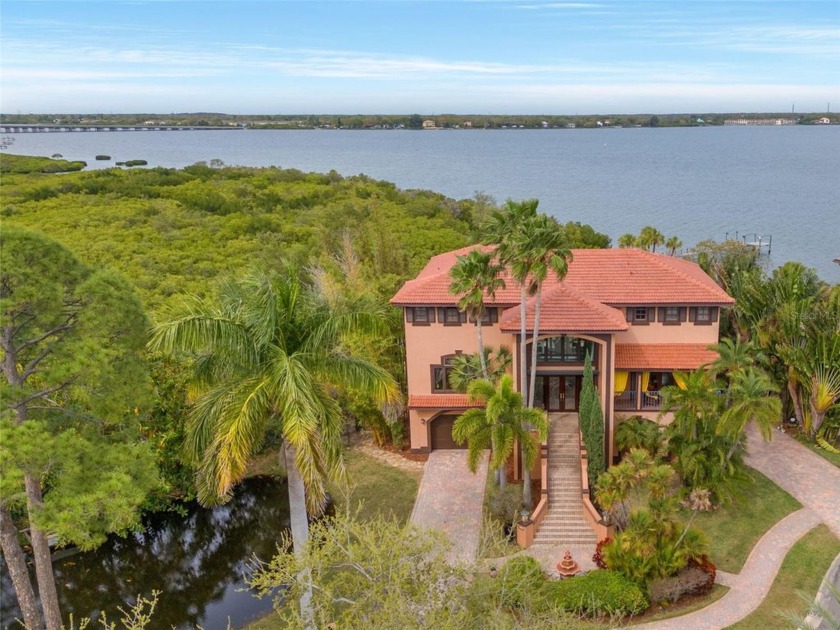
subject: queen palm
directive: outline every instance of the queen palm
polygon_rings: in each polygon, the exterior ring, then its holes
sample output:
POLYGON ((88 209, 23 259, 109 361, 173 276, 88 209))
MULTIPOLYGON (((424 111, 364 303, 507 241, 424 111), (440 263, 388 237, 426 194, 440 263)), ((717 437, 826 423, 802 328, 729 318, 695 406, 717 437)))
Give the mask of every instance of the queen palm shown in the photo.
MULTIPOLYGON (((471 471, 475 473, 480 458, 487 447, 492 447, 490 466, 492 470, 501 470, 513 451, 514 443, 518 441, 522 450, 523 468, 532 467, 539 453, 539 443, 547 438, 548 421, 544 412, 524 406, 521 394, 514 389, 512 376, 504 375, 496 386, 484 379, 473 381, 467 389, 471 401, 483 403, 485 408, 471 408, 456 419, 452 430, 453 437, 458 444, 468 444, 468 464, 471 471), (539 435, 536 440, 527 427, 534 427, 539 435)), ((523 488, 523 500, 527 505, 531 498, 530 487, 523 488)), ((504 474, 500 478, 500 486, 505 488, 506 482, 504 474)))
POLYGON ((478 340, 478 357, 480 362, 482 375, 485 380, 489 379, 487 364, 485 357, 482 330, 482 320, 486 313, 485 298, 494 299, 496 290, 505 288, 505 281, 499 276, 504 267, 495 261, 495 254, 491 252, 483 252, 478 249, 474 249, 465 256, 458 256, 457 261, 450 271, 452 281, 450 285, 450 292, 461 296, 458 302, 459 308, 467 313, 468 317, 475 320, 478 340))
POLYGON ((528 387, 528 407, 534 407, 537 359, 537 350, 536 345, 539 334, 542 288, 550 272, 560 281, 564 278, 568 270, 568 264, 572 258, 564 233, 555 220, 545 215, 539 215, 527 223, 525 230, 519 235, 511 266, 513 274, 517 279, 530 277, 530 291, 534 296, 534 319, 530 381, 528 387))
MULTIPOLYGON (((497 246, 496 252, 502 264, 509 265, 514 258, 518 256, 517 251, 522 240, 521 233, 525 231, 527 226, 537 215, 538 200, 531 199, 520 202, 507 201, 502 209, 493 212, 484 229, 486 241, 497 246)), ((526 311, 529 288, 526 271, 525 276, 513 274, 520 288, 520 354, 518 362, 520 383, 520 387, 524 390, 527 385, 527 349, 525 344, 527 332, 526 311)))
POLYGON ((194 383, 198 396, 188 418, 186 447, 198 465, 197 486, 199 500, 206 505, 229 499, 234 484, 244 475, 250 457, 261 444, 269 425, 278 429, 284 439, 283 458, 288 477, 292 535, 296 552, 302 550, 308 535, 307 513, 319 514, 326 503, 325 479, 344 475, 340 448, 341 412, 329 388, 339 386, 367 393, 384 400, 395 392, 393 377, 377 366, 346 353, 341 338, 349 332, 381 333, 386 326, 379 316, 350 307, 333 307, 291 273, 281 276, 253 272, 239 282, 227 281, 221 284, 218 300, 212 303, 193 302, 180 317, 156 327, 150 344, 154 349, 195 353, 194 383))

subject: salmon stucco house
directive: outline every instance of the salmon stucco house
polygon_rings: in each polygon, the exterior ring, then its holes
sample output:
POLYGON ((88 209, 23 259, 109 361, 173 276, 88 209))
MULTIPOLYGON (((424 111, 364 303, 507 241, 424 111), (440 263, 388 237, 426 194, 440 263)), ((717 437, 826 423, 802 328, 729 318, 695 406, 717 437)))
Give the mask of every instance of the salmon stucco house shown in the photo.
MULTIPOLYGON (((660 388, 674 383, 673 371, 693 371, 717 356, 707 347, 718 342, 720 309, 735 302, 698 265, 674 257, 631 248, 573 250, 574 257, 564 281, 549 277, 543 288, 539 337, 533 344, 533 297, 527 307, 527 353, 537 352, 536 404, 550 412, 577 412, 585 355, 592 353, 595 378, 604 411, 607 462, 614 458, 613 436, 617 419, 637 415, 655 418, 659 415, 660 388)), ((458 296, 450 294, 450 271, 459 256, 469 253, 470 247, 433 256, 416 278, 405 283, 390 302, 404 310, 411 449, 418 453, 457 447, 450 434, 454 421, 470 404, 466 395, 450 390, 446 372, 453 355, 477 352, 476 327, 457 306, 458 296)), ((507 286, 486 302, 487 312, 483 321, 484 344, 509 346, 514 358, 513 373, 519 379, 520 317, 518 285, 508 274, 503 275, 507 286)))

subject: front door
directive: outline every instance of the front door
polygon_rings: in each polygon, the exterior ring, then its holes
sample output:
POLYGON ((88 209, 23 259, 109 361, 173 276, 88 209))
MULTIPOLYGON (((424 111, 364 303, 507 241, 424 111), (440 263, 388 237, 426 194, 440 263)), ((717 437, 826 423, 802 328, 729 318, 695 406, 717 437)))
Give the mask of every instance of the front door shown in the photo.
POLYGON ((579 397, 583 377, 576 375, 561 376, 557 375, 545 375, 536 377, 535 388, 535 406, 545 409, 550 412, 571 411, 577 411, 579 406, 579 397))

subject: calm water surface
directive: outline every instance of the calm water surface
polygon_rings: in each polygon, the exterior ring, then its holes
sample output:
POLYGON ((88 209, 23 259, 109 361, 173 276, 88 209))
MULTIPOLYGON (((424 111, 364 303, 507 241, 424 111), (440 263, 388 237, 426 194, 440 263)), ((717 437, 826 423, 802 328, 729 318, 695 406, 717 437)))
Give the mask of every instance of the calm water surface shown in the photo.
POLYGON ((687 247, 705 238, 721 239, 736 232, 773 236, 772 265, 794 259, 816 268, 825 280, 840 283, 840 266, 831 262, 840 252, 840 126, 822 127, 772 127, 642 128, 551 130, 351 131, 347 130, 143 132, 16 134, 12 152, 34 155, 62 154, 65 158, 86 160, 91 168, 103 168, 113 164, 94 161, 95 154, 105 153, 117 160, 145 159, 152 165, 180 167, 217 158, 228 164, 258 166, 272 165, 322 172, 335 170, 344 175, 364 174, 396 183, 399 187, 431 189, 455 198, 472 197, 477 190, 501 200, 537 197, 543 210, 561 219, 586 222, 615 239, 624 232, 637 232, 645 225, 655 225, 667 235, 677 234, 687 247))
MULTIPOLYGON (((139 594, 149 597, 152 590, 162 591, 154 615, 154 628, 194 629, 198 625, 207 630, 225 630, 230 619, 231 627, 238 628, 271 610, 271 598, 258 599, 246 590, 245 575, 254 556, 266 561, 277 553, 278 534, 289 527, 288 501, 285 481, 257 477, 239 484, 232 500, 223 506, 207 510, 191 503, 186 516, 170 513, 150 515, 144 519, 142 531, 124 538, 112 537, 96 551, 74 554, 54 562, 54 568, 61 607, 65 618, 72 613, 77 619, 106 612, 111 622, 119 619, 119 607, 128 608, 139 594)), ((15 595, 4 565, 1 561, 2 585, 0 592, 0 627, 18 627, 13 620, 19 616, 15 595)))

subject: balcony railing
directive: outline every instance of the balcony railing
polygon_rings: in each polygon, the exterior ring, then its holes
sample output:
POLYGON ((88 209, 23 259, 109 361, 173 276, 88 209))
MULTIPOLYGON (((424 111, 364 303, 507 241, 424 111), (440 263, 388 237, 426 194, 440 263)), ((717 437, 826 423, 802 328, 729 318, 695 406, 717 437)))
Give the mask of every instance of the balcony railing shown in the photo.
POLYGON ((641 410, 657 410, 660 408, 662 399, 659 390, 655 390, 653 391, 647 391, 642 393, 641 410))
POLYGON ((633 390, 627 390, 614 398, 614 409, 626 411, 639 410, 660 410, 662 398, 659 390, 641 392, 641 405, 637 401, 637 392, 633 390))
POLYGON ((622 393, 615 396, 614 408, 617 410, 636 410, 636 391, 626 390, 622 393))

